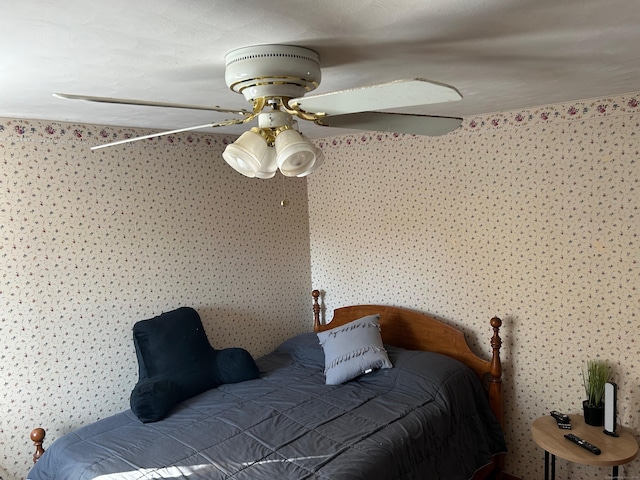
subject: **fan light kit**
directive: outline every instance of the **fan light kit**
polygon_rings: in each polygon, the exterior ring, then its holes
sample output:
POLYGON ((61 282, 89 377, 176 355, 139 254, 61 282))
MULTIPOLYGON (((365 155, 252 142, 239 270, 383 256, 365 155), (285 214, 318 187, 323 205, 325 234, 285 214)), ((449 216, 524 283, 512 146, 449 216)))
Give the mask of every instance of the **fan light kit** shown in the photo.
POLYGON ((303 47, 287 45, 260 45, 236 49, 225 56, 225 82, 231 90, 244 96, 253 106, 251 111, 192 105, 67 94, 53 94, 59 98, 118 104, 206 110, 242 116, 244 118, 227 120, 152 134, 94 146, 92 150, 159 136, 200 129, 248 123, 257 118, 258 126, 250 128, 224 150, 223 159, 238 172, 248 177, 272 178, 278 169, 283 175, 303 177, 315 171, 324 161, 323 152, 298 130, 296 119, 312 121, 321 126, 424 135, 441 135, 455 130, 463 122, 460 118, 373 111, 460 100, 461 96, 454 87, 417 78, 343 90, 317 95, 305 96, 318 87, 321 79, 320 58, 315 51, 303 47))

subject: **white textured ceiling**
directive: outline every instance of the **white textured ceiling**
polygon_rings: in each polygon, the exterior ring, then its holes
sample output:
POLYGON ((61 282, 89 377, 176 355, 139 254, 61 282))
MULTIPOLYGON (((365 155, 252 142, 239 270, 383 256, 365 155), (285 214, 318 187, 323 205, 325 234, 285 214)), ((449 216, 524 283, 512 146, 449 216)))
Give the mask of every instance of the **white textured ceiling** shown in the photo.
MULTIPOLYGON (((240 108, 250 108, 241 96, 228 90, 224 82, 224 56, 229 50, 253 44, 280 43, 310 47, 320 54, 323 78, 318 93, 406 78, 422 77, 455 86, 464 98, 459 102, 406 108, 402 112, 460 116, 467 116, 636 91, 640 90, 640 0, 226 0, 114 0, 97 2, 85 0, 30 0, 4 2, 0 8, 0 116, 154 128, 167 130, 225 119, 222 113, 95 104, 54 98, 51 92, 58 92, 240 108)), ((346 132, 302 122, 301 130, 313 139, 346 132)), ((241 133, 247 126, 217 128, 218 133, 241 133)))

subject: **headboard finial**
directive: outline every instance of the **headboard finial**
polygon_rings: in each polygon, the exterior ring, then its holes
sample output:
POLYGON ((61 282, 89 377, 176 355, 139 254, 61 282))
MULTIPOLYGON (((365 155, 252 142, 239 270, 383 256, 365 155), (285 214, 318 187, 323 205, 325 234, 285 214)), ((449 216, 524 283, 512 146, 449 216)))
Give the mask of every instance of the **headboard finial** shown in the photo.
POLYGON ((36 428, 30 433, 30 438, 33 442, 36 449, 36 451, 33 456, 33 462, 36 463, 40 457, 44 454, 43 442, 46 435, 45 429, 40 428, 36 428))

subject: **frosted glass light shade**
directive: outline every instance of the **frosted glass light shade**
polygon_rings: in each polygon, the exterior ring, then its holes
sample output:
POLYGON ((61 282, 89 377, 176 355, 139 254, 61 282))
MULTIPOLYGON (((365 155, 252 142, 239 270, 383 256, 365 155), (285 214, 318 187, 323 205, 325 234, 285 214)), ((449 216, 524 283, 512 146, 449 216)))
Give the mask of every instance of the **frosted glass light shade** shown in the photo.
POLYGON ((316 158, 312 166, 307 170, 301 173, 297 174, 297 177, 304 177, 312 173, 316 170, 324 163, 325 157, 321 149, 314 145, 306 136, 302 135, 303 139, 305 139, 313 149, 316 156, 316 158))
POLYGON ((225 161, 233 168, 240 173, 248 177, 255 177, 257 173, 261 171, 264 163, 269 163, 271 153, 265 139, 259 134, 250 130, 242 134, 234 143, 227 146, 222 155, 225 161))
POLYGON ((276 157, 277 165, 283 175, 288 176, 297 176, 311 169, 316 160, 316 147, 307 140, 303 138, 301 134, 292 129, 282 131, 278 134, 275 140, 276 157))
POLYGON ((255 173, 255 177, 263 179, 266 179, 274 177, 277 170, 278 169, 276 161, 276 152, 274 148, 268 146, 268 149, 264 156, 259 170, 255 173))

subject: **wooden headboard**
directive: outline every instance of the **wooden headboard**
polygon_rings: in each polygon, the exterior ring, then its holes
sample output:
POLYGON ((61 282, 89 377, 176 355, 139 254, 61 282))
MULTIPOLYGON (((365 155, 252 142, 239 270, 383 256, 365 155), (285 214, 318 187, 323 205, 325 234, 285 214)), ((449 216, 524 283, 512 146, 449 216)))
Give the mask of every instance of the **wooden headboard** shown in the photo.
POLYGON ((407 349, 429 351, 443 354, 459 360, 476 372, 483 382, 488 395, 491 408, 499 422, 504 427, 502 384, 502 367, 500 358, 501 338, 498 334, 503 321, 495 316, 490 321, 493 332, 490 342, 492 351, 491 361, 485 360, 475 354, 470 348, 463 332, 427 314, 405 308, 379 305, 356 305, 335 309, 333 318, 329 324, 321 324, 320 319, 319 290, 313 290, 314 332, 327 330, 368 315, 379 314, 383 342, 407 349))

